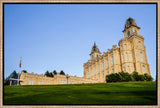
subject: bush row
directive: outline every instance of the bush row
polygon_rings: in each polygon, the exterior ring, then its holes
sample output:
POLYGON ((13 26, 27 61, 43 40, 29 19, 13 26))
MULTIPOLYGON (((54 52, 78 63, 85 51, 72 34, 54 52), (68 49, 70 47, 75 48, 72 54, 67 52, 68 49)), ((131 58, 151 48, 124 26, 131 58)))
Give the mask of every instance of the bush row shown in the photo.
POLYGON ((139 75, 138 72, 134 72, 136 71, 132 72, 132 74, 127 73, 129 72, 122 72, 124 71, 117 73, 113 73, 111 74, 106 76, 106 82, 121 82, 136 81, 152 81, 153 79, 151 76, 146 73, 142 75, 139 75))

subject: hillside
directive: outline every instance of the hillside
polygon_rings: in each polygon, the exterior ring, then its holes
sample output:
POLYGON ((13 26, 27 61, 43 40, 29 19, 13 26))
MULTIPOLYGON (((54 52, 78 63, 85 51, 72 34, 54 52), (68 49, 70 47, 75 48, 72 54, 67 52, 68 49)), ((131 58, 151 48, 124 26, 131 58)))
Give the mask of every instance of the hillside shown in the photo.
POLYGON ((144 105, 152 105, 156 104, 157 100, 156 82, 128 82, 126 83, 116 83, 96 84, 83 84, 63 85, 38 85, 30 86, 32 85, 24 86, 4 86, 4 104, 20 104, 24 105, 31 104, 41 104, 39 105, 48 104, 53 104, 51 105, 60 104, 66 105, 68 104, 72 104, 81 105, 79 104, 88 105, 86 104, 93 105, 121 105, 126 104, 133 105, 131 104, 144 105))

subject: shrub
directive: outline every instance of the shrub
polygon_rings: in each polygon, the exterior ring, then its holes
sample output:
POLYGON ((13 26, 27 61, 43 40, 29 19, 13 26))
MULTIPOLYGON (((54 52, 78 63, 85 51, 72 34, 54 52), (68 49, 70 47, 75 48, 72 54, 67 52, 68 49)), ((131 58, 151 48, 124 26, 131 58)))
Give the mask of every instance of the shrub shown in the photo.
POLYGON ((152 81, 153 79, 150 75, 146 74, 142 75, 139 75, 137 71, 136 73, 135 71, 131 74, 127 73, 129 72, 125 72, 121 71, 123 72, 115 73, 113 75, 113 73, 109 75, 106 76, 106 82, 121 82, 136 81, 152 81))
POLYGON ((139 77, 138 72, 133 71, 135 72, 132 73, 132 81, 139 81, 139 77))
POLYGON ((146 73, 144 75, 144 80, 147 81, 153 81, 153 78, 149 75, 146 73))

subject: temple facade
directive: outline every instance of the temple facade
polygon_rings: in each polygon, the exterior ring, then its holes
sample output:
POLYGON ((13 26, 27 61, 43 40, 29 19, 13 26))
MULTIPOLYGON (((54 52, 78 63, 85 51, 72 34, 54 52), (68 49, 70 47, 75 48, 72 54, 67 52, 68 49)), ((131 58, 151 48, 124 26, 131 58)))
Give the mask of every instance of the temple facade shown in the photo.
POLYGON ((118 42, 119 47, 118 47, 115 45, 112 46, 112 49, 108 49, 108 51, 103 53, 101 56, 101 53, 98 47, 94 42, 90 55, 90 60, 87 61, 87 63, 84 63, 84 78, 88 78, 97 80, 100 82, 105 82, 105 76, 114 73, 122 72, 122 71, 126 72, 131 73, 134 71, 138 72, 140 74, 148 73, 150 76, 150 70, 147 58, 146 51, 144 43, 144 39, 143 36, 140 35, 140 27, 137 26, 135 20, 131 18, 130 18, 126 20, 126 21, 124 30, 122 31, 124 34, 124 38, 119 41, 119 44, 118 42))
POLYGON ((38 75, 33 73, 27 73, 21 72, 20 79, 21 80, 20 84, 23 85, 43 85, 64 84, 75 84, 96 83, 105 83, 106 74, 107 75, 114 73, 122 72, 122 71, 131 73, 134 71, 138 72, 140 74, 148 73, 150 76, 150 70, 147 58, 146 51, 144 43, 144 38, 140 34, 140 27, 137 26, 135 20, 131 18, 130 18, 126 20, 125 27, 123 31, 124 35, 124 38, 119 41, 118 46, 114 45, 113 44, 112 49, 108 49, 108 51, 101 54, 98 47, 95 42, 91 50, 90 56, 90 60, 87 61, 87 63, 84 63, 84 77, 80 77, 65 75, 61 75, 57 73, 54 77, 47 77, 42 75, 38 75))

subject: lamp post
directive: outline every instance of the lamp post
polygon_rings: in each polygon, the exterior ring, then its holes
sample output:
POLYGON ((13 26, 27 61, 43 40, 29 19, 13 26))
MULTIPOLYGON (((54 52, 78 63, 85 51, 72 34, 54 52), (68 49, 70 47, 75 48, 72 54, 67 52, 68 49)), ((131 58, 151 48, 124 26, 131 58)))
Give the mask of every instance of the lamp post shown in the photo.
POLYGON ((68 78, 71 77, 67 74, 66 76, 67 80, 67 85, 68 83, 68 78))

